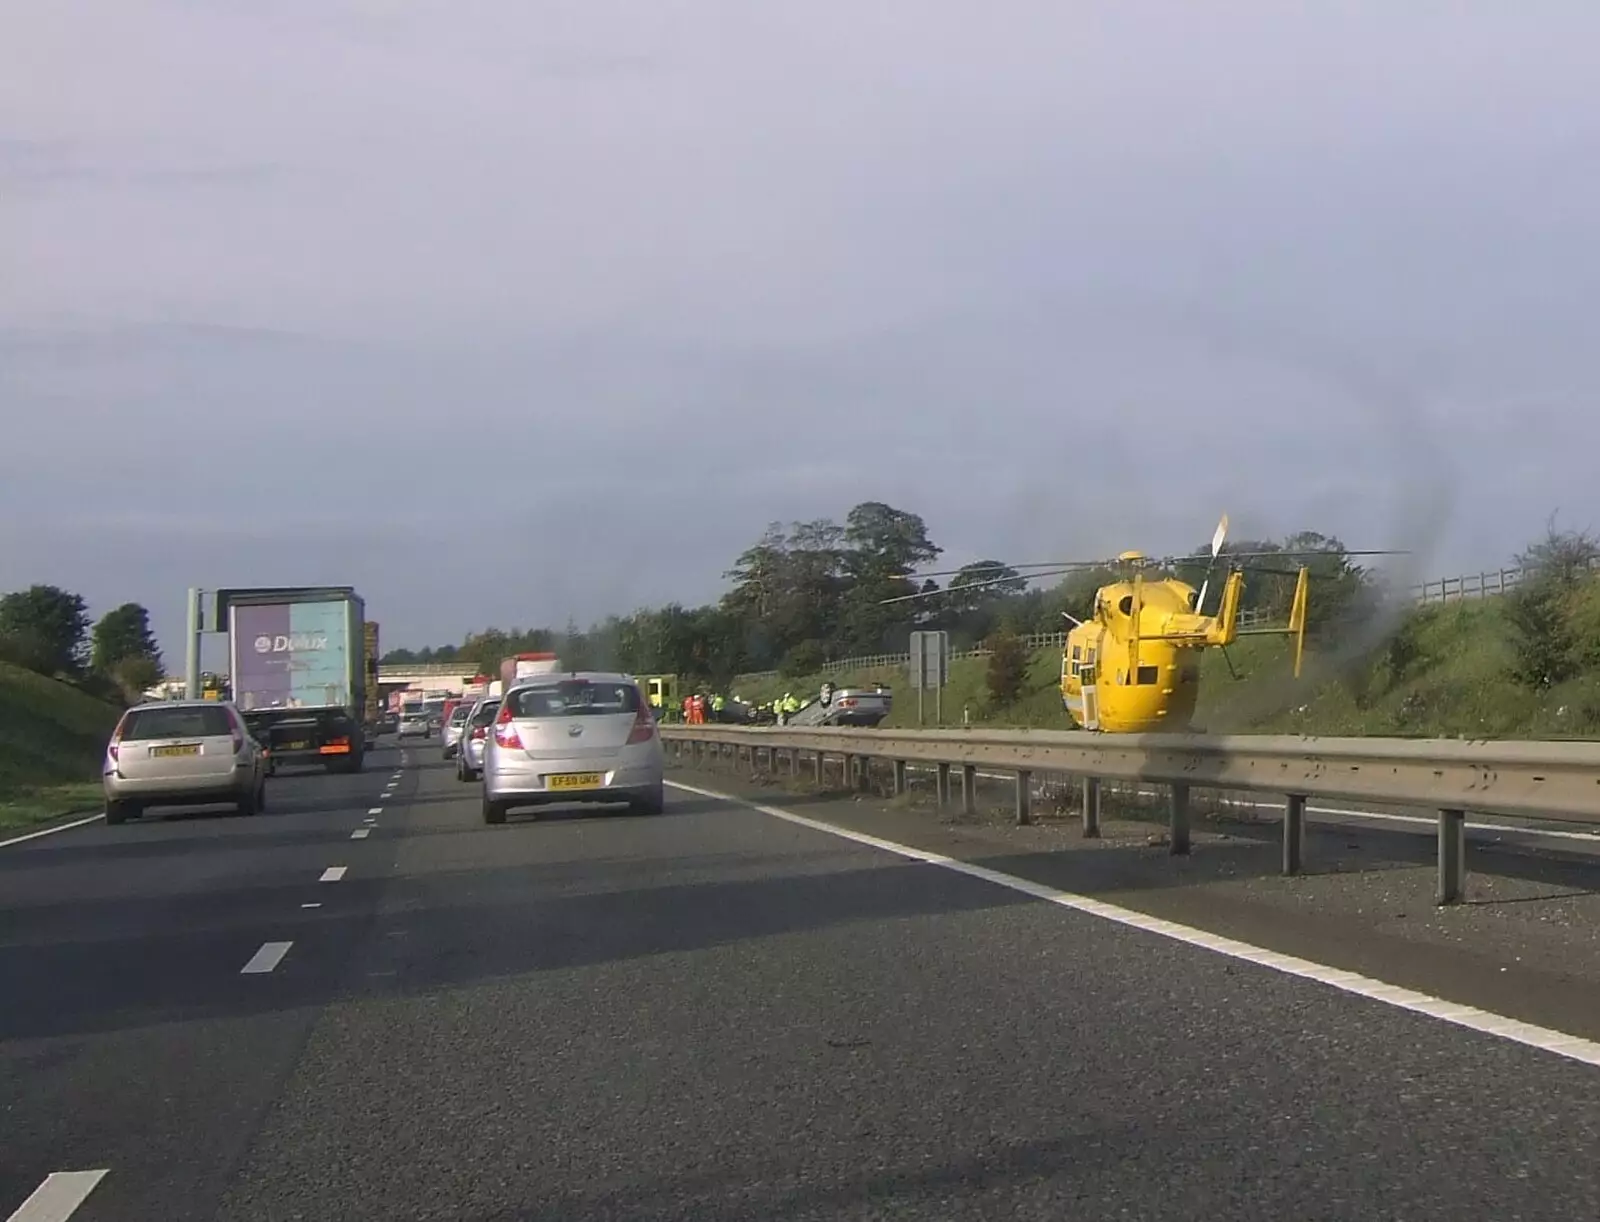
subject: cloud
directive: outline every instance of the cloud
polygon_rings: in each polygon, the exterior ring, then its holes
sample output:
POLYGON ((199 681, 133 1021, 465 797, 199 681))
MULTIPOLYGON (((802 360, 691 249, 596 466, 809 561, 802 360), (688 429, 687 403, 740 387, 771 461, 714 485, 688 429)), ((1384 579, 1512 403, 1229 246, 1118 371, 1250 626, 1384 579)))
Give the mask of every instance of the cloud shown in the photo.
POLYGON ((1407 6, 1362 1, 1319 12, 1258 2, 968 5, 753 5, 733 0, 422 0, 404 5, 328 0, 108 0, 18 13, 0 55, 0 416, 0 587, 53 579, 105 605, 142 599, 172 648, 187 584, 357 583, 394 644, 437 642, 489 623, 532 623, 715 595, 722 572, 768 521, 842 514, 857 500, 883 499, 923 513, 952 561, 1171 550, 1203 541, 1223 508, 1261 534, 1311 526, 1369 546, 1414 545, 1442 568, 1494 566, 1539 530, 1552 507, 1587 522, 1595 387, 1588 295, 1600 269, 1600 123, 1588 53, 1600 16, 1574 4, 1407 6))

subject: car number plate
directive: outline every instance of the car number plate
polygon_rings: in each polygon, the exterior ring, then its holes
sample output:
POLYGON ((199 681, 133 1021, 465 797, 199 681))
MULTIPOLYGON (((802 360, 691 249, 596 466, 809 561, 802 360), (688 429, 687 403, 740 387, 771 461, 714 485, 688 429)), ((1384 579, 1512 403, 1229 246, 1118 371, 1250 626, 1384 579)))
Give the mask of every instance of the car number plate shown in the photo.
POLYGON ((590 789, 600 787, 604 781, 602 775, 597 773, 576 773, 550 775, 547 780, 548 787, 553 790, 590 789))
POLYGON ((291 751, 308 749, 310 745, 309 741, 302 740, 293 742, 281 743, 277 746, 279 750, 287 750, 291 751))
POLYGON ((158 757, 185 756, 199 755, 200 751, 200 744, 186 744, 182 745, 155 747, 150 749, 150 755, 158 757))

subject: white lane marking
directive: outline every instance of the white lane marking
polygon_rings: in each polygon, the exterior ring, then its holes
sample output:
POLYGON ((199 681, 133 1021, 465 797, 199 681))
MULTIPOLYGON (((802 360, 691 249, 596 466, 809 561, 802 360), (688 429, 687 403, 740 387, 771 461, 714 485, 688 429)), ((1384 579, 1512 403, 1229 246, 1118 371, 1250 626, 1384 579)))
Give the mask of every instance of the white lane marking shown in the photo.
POLYGON ((370 834, 371 829, 366 827, 354 830, 351 835, 351 839, 362 839, 367 838, 370 834))
POLYGON ((382 813, 383 808, 380 806, 378 807, 369 808, 367 814, 370 816, 376 816, 382 813))
POLYGON ((376 823, 377 821, 376 817, 372 816, 367 816, 364 820, 364 824, 372 825, 376 823))
POLYGON ((316 909, 322 906, 319 902, 306 902, 301 904, 301 909, 316 909))
POLYGON ((911 859, 977 878, 1060 906, 1288 974, 1308 979, 1339 990, 1600 1067, 1600 1043, 1289 955, 1284 954, 984 867, 802 816, 777 807, 761 805, 736 796, 668 780, 673 789, 754 809, 762 814, 911 859))
POLYGON ((241 974, 256 974, 269 973, 277 967, 292 945, 291 941, 264 943, 241 970, 241 974))
POLYGON ((340 881, 346 874, 348 867, 343 865, 327 867, 318 880, 325 883, 340 881))
POLYGON ((7 1222, 66 1222, 79 1207, 107 1173, 109 1169, 51 1173, 9 1218, 7 1222))
POLYGON ((103 811, 86 817, 52 827, 16 836, 0 842, 0 848, 2 848, 83 826, 104 818, 103 811))

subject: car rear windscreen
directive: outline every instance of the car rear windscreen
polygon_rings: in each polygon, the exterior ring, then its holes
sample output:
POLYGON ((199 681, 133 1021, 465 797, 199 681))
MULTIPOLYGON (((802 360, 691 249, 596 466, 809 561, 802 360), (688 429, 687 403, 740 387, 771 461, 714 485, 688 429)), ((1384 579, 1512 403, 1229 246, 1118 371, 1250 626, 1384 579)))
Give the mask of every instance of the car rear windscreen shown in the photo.
POLYGON ((463 723, 470 714, 470 706, 462 705, 457 705, 452 710, 450 718, 451 724, 463 723))
POLYGON ((637 714, 641 706, 638 688, 630 682, 593 682, 586 680, 565 680, 553 684, 516 688, 505 695, 504 702, 510 707, 512 718, 531 719, 589 715, 637 714))
POLYGON ((500 701, 496 700, 483 704, 472 717, 472 726, 485 726, 494 721, 500 706, 500 701))
POLYGON ((123 741, 134 741, 176 738, 230 737, 233 732, 233 725, 226 708, 213 705, 164 709, 149 708, 130 711, 123 725, 121 735, 123 741))

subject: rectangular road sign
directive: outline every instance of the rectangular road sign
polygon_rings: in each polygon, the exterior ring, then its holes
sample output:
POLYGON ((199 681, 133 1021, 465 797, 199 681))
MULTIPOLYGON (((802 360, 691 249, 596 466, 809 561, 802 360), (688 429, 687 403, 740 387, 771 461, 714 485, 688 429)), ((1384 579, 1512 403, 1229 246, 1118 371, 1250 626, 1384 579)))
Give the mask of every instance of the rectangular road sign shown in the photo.
POLYGON ((940 690, 948 681, 949 633, 942 631, 913 632, 910 637, 910 682, 914 690, 940 690))

